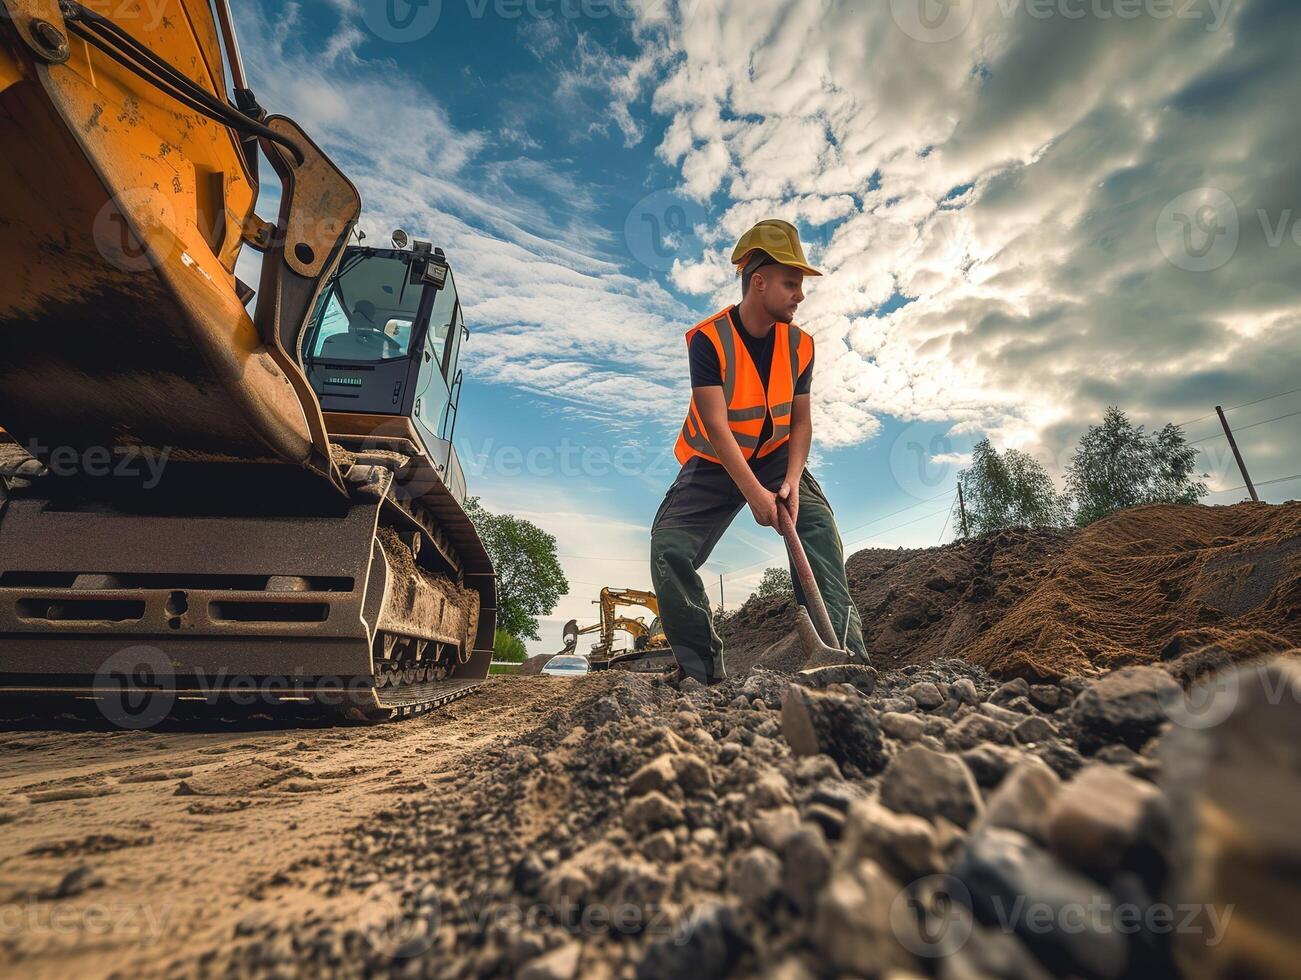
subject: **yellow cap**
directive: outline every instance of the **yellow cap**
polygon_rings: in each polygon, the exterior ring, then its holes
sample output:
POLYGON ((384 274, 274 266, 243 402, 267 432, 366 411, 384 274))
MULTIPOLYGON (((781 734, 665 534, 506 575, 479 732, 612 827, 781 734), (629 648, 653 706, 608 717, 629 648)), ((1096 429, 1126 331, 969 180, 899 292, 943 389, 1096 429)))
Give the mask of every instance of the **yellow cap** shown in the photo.
POLYGON ((782 219, 763 219, 745 233, 738 242, 732 254, 731 261, 737 268, 739 275, 745 268, 754 250, 762 250, 779 263, 799 269, 806 275, 819 276, 823 274, 807 263, 796 227, 782 219))

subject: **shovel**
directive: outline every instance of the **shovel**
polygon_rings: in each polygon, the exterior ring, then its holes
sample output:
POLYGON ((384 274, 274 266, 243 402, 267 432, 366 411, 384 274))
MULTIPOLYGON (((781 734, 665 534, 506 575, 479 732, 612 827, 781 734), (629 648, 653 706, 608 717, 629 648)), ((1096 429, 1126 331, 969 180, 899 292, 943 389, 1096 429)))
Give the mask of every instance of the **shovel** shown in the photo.
POLYGON ((795 624, 801 647, 806 656, 806 665, 799 673, 809 675, 817 672, 825 683, 847 682, 856 683, 867 680, 860 675, 876 673, 862 662, 860 658, 845 647, 845 637, 837 637, 828 612, 785 500, 777 498, 778 529, 785 542, 807 603, 798 607, 795 624))

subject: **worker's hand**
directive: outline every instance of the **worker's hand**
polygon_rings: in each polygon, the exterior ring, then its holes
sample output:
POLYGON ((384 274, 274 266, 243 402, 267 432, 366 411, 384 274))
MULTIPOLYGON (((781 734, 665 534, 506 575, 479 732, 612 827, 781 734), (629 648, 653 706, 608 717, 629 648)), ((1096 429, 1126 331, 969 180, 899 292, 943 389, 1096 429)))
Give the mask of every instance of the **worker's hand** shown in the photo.
POLYGON ((794 483, 788 480, 781 485, 776 496, 784 501, 790 515, 792 526, 797 524, 799 497, 798 482, 794 483))
POLYGON ((776 494, 760 486, 756 491, 746 497, 756 523, 760 526, 778 528, 776 494))

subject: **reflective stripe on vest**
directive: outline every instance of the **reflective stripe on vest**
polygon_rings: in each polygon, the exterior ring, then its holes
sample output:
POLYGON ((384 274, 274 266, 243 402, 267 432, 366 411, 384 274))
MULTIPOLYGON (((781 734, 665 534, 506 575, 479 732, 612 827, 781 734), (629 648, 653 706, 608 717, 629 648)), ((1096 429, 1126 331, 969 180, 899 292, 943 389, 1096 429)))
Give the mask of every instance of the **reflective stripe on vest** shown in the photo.
MULTIPOLYGON (((812 359, 813 340, 797 327, 779 323, 775 325, 773 361, 766 391, 744 344, 738 344, 729 308, 691 328, 686 335, 688 350, 696 333, 703 330, 714 345, 719 358, 724 400, 728 408, 729 427, 745 459, 768 455, 789 439, 795 380, 812 359), (770 414, 772 418, 772 433, 761 447, 758 442, 765 420, 770 414)), ((720 459, 708 438, 693 394, 674 452, 681 464, 696 455, 718 463, 720 459)))

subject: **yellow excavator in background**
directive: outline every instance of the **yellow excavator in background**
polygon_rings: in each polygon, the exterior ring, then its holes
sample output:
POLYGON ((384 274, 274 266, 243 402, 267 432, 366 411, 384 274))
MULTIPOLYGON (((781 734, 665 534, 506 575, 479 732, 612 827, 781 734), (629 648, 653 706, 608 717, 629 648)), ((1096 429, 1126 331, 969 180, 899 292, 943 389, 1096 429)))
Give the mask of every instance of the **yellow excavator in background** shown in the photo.
POLYGON ((619 669, 641 672, 658 672, 677 668, 671 648, 660 624, 657 597, 649 591, 604 587, 594 604, 600 605, 600 618, 598 622, 579 629, 576 620, 570 620, 563 629, 564 652, 574 652, 579 636, 599 631, 600 637, 587 654, 592 670, 619 669), (643 617, 633 618, 617 614, 620 606, 636 606, 646 608, 655 615, 649 626, 643 617), (627 632, 633 639, 632 649, 614 649, 616 631, 627 632))
POLYGON ((326 701, 353 718, 382 719, 419 712, 464 695, 484 680, 491 660, 496 608, 494 568, 463 506, 465 483, 451 442, 462 379, 456 365, 466 331, 451 267, 442 250, 395 232, 393 249, 349 246, 362 203, 351 182, 295 122, 263 110, 248 87, 226 0, 166 0, 112 5, 112 17, 70 0, 0 0, 0 411, 7 441, 0 445, 0 693, 29 701, 53 695, 162 703, 260 693, 259 703, 326 701), (256 215, 260 157, 270 163, 281 189, 279 212, 269 219, 256 215), (236 260, 246 246, 263 254, 257 292, 235 276, 236 260))

